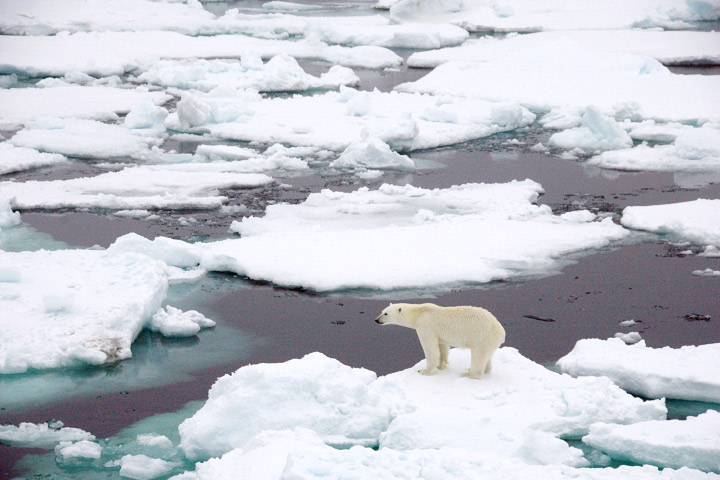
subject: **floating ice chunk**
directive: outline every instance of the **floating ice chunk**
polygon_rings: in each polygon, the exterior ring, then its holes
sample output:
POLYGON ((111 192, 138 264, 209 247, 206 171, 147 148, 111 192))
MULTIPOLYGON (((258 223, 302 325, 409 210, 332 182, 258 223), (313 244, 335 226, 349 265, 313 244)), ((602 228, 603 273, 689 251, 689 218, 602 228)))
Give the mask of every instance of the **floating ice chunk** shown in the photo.
POLYGON ((591 426, 589 434, 582 439, 584 443, 600 450, 618 460, 659 466, 665 468, 678 468, 687 467, 708 472, 720 473, 720 412, 711 410, 696 417, 689 417, 684 420, 648 421, 630 425, 613 425, 601 423, 591 426))
POLYGON ((158 237, 152 241, 135 233, 129 233, 118 238, 107 250, 110 253, 137 252, 162 261, 168 265, 176 267, 195 267, 200 263, 201 255, 201 249, 197 246, 180 240, 164 237, 158 237))
POLYGON ((697 199, 693 201, 662 205, 644 206, 631 206, 624 208, 621 223, 628 228, 648 231, 662 235, 668 235, 676 239, 685 240, 696 244, 720 246, 720 200, 697 199))
POLYGON ((587 210, 578 210, 565 213, 559 216, 564 219, 572 222, 583 223, 590 222, 594 221, 597 217, 597 215, 587 210))
POLYGON ((102 446, 90 440, 81 440, 76 442, 68 441, 62 442, 55 447, 55 452, 58 463, 69 466, 74 466, 82 463, 86 461, 99 460, 102 453, 102 446))
POLYGON ((133 106, 146 99, 150 100, 157 105, 165 103, 170 97, 163 93, 104 87, 65 86, 50 88, 21 88, 0 90, 0 124, 19 124, 44 117, 71 117, 101 120, 117 120, 117 113, 128 113, 133 106))
POLYGON ((716 247, 713 245, 707 245, 703 251, 697 255, 707 257, 720 257, 720 248, 716 247))
POLYGON ((10 227, 18 225, 21 223, 21 216, 19 212, 13 211, 8 200, 0 198, 0 228, 10 227))
POLYGON ((551 146, 567 149, 579 148, 585 151, 599 151, 623 149, 631 147, 633 143, 630 135, 611 118, 605 115, 594 107, 588 107, 583 114, 581 126, 562 131, 552 135, 548 141, 551 146))
POLYGON ((466 30, 457 26, 446 24, 441 25, 410 23, 404 24, 354 26, 354 25, 328 23, 311 28, 310 32, 326 43, 344 45, 372 45, 390 48, 403 48, 424 49, 439 48, 462 44, 470 36, 466 30))
POLYGON ((632 126, 629 132, 630 136, 635 140, 661 142, 674 142, 677 137, 690 130, 694 130, 694 127, 674 122, 666 123, 658 123, 652 120, 643 121, 636 125, 632 126))
POLYGON ((160 459, 149 457, 143 454, 137 455, 125 455, 120 460, 120 476, 138 480, 149 480, 169 474, 178 464, 160 459))
POLYGON ((230 145, 199 145, 196 150, 196 155, 202 156, 211 161, 216 161, 220 160, 227 161, 239 160, 253 158, 259 156, 257 151, 247 148, 230 145))
POLYGON ((415 164, 413 160, 407 156, 393 152, 387 144, 381 140, 375 137, 369 137, 363 141, 349 145, 336 160, 331 163, 329 167, 344 169, 366 168, 375 169, 388 169, 411 170, 415 168, 415 164))
POLYGON ((16 147, 12 144, 8 142, 2 142, 0 145, 0 175, 10 173, 41 167, 56 165, 69 161, 63 155, 43 153, 33 149, 20 147, 16 147))
POLYGON ((263 3, 262 8, 265 10, 283 12, 299 12, 317 10, 324 8, 324 7, 318 5, 306 4, 276 0, 273 0, 263 3))
MULTIPOLYGON (((27 123, 26 127, 14 135, 9 142, 16 146, 30 148, 42 151, 62 154, 67 156, 91 158, 101 158, 127 156, 137 156, 155 146, 160 145, 165 137, 165 128, 161 125, 155 125, 156 129, 132 130, 121 125, 112 125, 99 122, 92 120, 47 118, 27 123)), ((130 123, 137 125, 145 120, 132 117, 130 123)))
POLYGON ((463 61, 484 62, 496 60, 515 51, 535 46, 546 45, 550 48, 560 39, 567 39, 593 51, 636 54, 652 57, 665 64, 714 64, 720 62, 720 33, 716 32, 682 31, 628 30, 567 30, 559 32, 541 32, 522 35, 509 35, 503 38, 489 36, 469 40, 460 46, 412 53, 407 62, 410 67, 432 68, 449 61, 463 61))
POLYGON ((281 143, 299 146, 311 146, 339 152, 368 136, 378 137, 396 151, 405 151, 443 146, 479 138, 528 125, 534 121, 535 115, 521 107, 449 97, 439 100, 435 96, 374 92, 363 92, 341 87, 341 91, 312 96, 295 96, 291 98, 263 98, 243 92, 204 94, 186 94, 178 104, 178 114, 168 117, 168 128, 195 131, 199 126, 216 137, 233 140, 262 142, 268 144, 281 143), (493 110, 497 121, 503 120, 503 125, 493 122, 493 110))
POLYGON ((708 277, 720 276, 720 270, 716 270, 709 268, 707 268, 703 270, 694 270, 691 274, 698 276, 710 276, 708 277))
POLYGON ((131 167, 115 172, 109 172, 93 177, 78 178, 67 180, 15 182, 0 182, 0 200, 14 198, 13 204, 16 209, 42 208, 47 209, 70 208, 102 208, 114 210, 165 209, 216 209, 221 207, 226 198, 219 195, 218 189, 256 187, 272 183, 272 178, 262 174, 244 172, 258 170, 254 165, 246 165, 242 162, 219 162, 210 164, 191 163, 172 165, 158 165, 131 167))
POLYGON ((619 322, 619 325, 625 327, 629 327, 639 323, 639 322, 633 319, 628 319, 630 320, 627 320, 619 322))
POLYGON ((627 345, 619 339, 612 338, 607 340, 593 339, 586 339, 578 341, 572 351, 557 362, 562 371, 574 376, 595 375, 602 375, 610 378, 618 385, 629 392, 649 398, 660 398, 664 397, 720 403, 720 380, 715 373, 720 367, 720 344, 712 344, 696 346, 685 346, 678 349, 669 348, 648 348, 643 340, 633 345, 627 345))
POLYGON ((168 112, 165 108, 156 106, 155 104, 147 100, 135 105, 127 115, 124 121, 125 126, 131 129, 144 129, 156 127, 163 124, 164 120, 168 116, 168 112))
POLYGON ((192 336, 196 334, 203 328, 215 327, 216 323, 195 310, 183 311, 168 305, 163 309, 158 310, 150 319, 147 326, 150 330, 158 332, 165 336, 172 337, 183 337, 192 336))
POLYGON ((18 426, 10 425, 0 425, 0 442, 13 446, 27 448, 36 448, 51 449, 62 442, 72 442, 96 439, 93 435, 78 428, 66 427, 60 422, 54 422, 51 426, 47 422, 42 424, 22 423, 18 426))
POLYGON ((244 56, 242 63, 225 60, 199 60, 188 62, 165 60, 154 63, 143 73, 136 77, 138 81, 162 86, 201 90, 206 92, 218 87, 242 89, 254 89, 261 92, 303 91, 313 89, 332 89, 344 85, 359 85, 359 78, 348 68, 335 65, 326 73, 319 77, 306 74, 293 57, 283 54, 274 56, 265 65, 259 56, 244 56), (249 64, 250 57, 258 60, 260 64, 249 64))
POLYGON ((669 122, 703 122, 720 120, 720 98, 712 93, 720 89, 720 78, 674 74, 656 60, 645 56, 592 50, 560 37, 556 42, 540 45, 528 45, 484 62, 449 62, 441 65, 417 81, 396 86, 395 91, 450 95, 489 100, 515 102, 534 111, 549 111, 555 108, 586 108, 593 105, 603 112, 613 112, 618 105, 634 105, 635 114, 632 120, 647 119, 669 122), (683 98, 682 104, 672 101, 675 96, 683 98), (528 70, 536 73, 531 76, 527 75, 528 70))
POLYGON ((0 290, 0 325, 4 333, 0 340, 0 373, 22 373, 29 369, 42 369, 85 364, 101 364, 131 357, 130 345, 152 314, 157 311, 165 297, 168 284, 162 265, 143 255, 128 253, 112 255, 102 251, 80 250, 9 253, 0 251, 0 263, 5 269, 21 271, 19 281, 5 282, 0 290), (17 322, 18 315, 22 316, 23 322, 17 322))
POLYGON ((264 430, 300 427, 313 428, 327 442, 336 446, 375 445, 381 432, 385 430, 390 420, 390 411, 382 398, 371 392, 369 386, 376 378, 375 373, 364 369, 348 367, 317 352, 280 364, 261 364, 242 367, 232 374, 219 378, 210 390, 207 402, 196 414, 180 425, 181 448, 189 458, 195 459, 221 455, 237 447, 241 447, 256 434, 264 430))
POLYGON ((641 334, 637 332, 633 332, 625 333, 619 332, 614 334, 614 338, 617 338, 621 340, 626 344, 631 345, 637 343, 642 340, 641 334))

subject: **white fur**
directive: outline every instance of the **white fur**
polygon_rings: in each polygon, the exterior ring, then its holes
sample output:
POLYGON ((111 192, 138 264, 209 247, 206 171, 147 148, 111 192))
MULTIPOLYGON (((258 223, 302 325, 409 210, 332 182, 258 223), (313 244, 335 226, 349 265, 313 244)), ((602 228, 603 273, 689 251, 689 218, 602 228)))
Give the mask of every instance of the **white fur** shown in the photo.
POLYGON ((451 346, 471 349, 471 364, 467 376, 480 379, 484 373, 490 373, 492 367, 491 360, 492 355, 505 339, 505 330, 493 314, 483 308, 468 306, 444 307, 429 303, 421 304, 403 304, 391 304, 377 317, 376 322, 380 324, 393 324, 415 329, 426 357, 426 368, 419 372, 425 375, 431 375, 445 368, 448 363, 448 351, 451 346))

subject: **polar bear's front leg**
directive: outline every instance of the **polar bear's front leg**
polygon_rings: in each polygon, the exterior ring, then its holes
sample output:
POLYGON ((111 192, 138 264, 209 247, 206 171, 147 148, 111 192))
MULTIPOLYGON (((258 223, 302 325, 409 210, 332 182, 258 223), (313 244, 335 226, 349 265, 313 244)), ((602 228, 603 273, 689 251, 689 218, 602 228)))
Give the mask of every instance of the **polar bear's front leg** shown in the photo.
POLYGON ((432 375, 437 372, 437 368, 440 362, 440 345, 436 336, 430 332, 422 333, 418 329, 418 336, 426 358, 426 368, 419 370, 419 373, 426 375, 432 375))

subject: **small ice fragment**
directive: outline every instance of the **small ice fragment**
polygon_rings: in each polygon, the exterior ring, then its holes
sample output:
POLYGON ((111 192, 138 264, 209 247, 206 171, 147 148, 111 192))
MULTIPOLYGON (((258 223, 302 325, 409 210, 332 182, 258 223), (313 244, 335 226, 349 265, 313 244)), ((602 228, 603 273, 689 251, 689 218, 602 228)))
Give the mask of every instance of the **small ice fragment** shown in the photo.
POLYGON ((619 332, 614 335, 615 338, 618 338, 628 345, 634 344, 642 340, 641 334, 637 332, 623 333, 619 332))

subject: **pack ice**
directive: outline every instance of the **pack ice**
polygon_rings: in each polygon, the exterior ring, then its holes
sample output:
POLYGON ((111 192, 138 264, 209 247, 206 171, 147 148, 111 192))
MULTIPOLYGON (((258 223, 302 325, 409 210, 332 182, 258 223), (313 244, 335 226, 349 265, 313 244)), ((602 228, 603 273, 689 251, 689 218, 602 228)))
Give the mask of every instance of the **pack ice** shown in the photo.
POLYGON ((197 413, 180 425, 181 447, 189 458, 204 459, 226 454, 237 457, 253 443, 253 437, 262 432, 302 428, 312 430, 324 443, 336 446, 379 446, 380 452, 398 450, 410 455, 415 452, 445 448, 514 458, 530 464, 564 464, 576 466, 586 465, 581 452, 558 438, 580 438, 595 422, 620 423, 665 419, 666 410, 662 401, 643 401, 628 395, 605 378, 591 377, 577 379, 552 372, 525 358, 512 348, 502 348, 497 353, 497 371, 484 380, 480 390, 475 382, 459 375, 470 361, 468 352, 453 350, 450 357, 451 366, 436 376, 424 377, 417 374, 418 365, 407 370, 379 378, 367 370, 348 367, 317 352, 285 363, 249 365, 219 379, 210 391, 207 402, 197 413))
POLYGON ((572 351, 556 362, 563 372, 575 376, 600 375, 605 376, 624 389, 647 398, 670 398, 720 403, 720 378, 716 375, 720 365, 720 344, 711 344, 694 346, 653 348, 646 346, 644 339, 634 345, 628 345, 616 337, 605 340, 595 339, 585 339, 578 341, 572 351))

